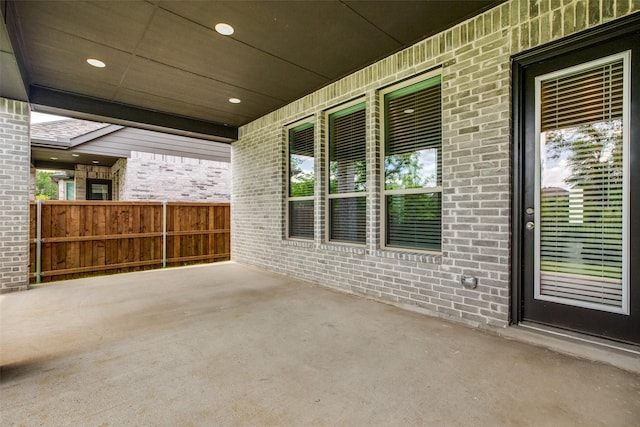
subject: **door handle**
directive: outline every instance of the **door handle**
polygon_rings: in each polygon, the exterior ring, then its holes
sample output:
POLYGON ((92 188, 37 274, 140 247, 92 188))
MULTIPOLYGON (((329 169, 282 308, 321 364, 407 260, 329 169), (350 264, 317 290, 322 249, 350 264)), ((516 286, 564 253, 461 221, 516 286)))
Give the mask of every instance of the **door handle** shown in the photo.
POLYGON ((536 227, 535 226, 534 222, 530 221, 526 223, 526 229, 528 230, 532 230, 536 227))

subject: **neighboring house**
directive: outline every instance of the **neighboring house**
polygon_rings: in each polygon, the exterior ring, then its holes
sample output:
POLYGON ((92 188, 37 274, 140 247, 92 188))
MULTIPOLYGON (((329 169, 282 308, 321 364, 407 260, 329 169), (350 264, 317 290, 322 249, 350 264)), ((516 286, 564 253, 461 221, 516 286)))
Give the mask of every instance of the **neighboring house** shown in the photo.
POLYGON ((49 169, 62 171, 51 178, 58 183, 59 200, 150 200, 230 202, 230 146, 227 144, 129 127, 74 119, 51 122, 32 124, 31 131, 32 173, 35 177, 35 169, 49 169))

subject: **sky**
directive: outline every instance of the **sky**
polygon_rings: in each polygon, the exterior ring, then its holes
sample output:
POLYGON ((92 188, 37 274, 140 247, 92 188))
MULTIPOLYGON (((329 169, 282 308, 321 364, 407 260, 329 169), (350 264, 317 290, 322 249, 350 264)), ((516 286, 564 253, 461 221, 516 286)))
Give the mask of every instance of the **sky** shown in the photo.
POLYGON ((67 117, 65 117, 35 112, 31 112, 31 124, 40 123, 60 120, 70 119, 67 117))

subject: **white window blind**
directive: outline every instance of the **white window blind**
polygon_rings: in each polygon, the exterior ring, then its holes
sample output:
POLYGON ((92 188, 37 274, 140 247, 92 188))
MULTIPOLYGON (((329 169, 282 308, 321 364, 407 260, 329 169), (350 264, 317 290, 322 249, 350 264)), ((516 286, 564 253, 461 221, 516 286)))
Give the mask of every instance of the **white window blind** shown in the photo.
POLYGON ((330 114, 328 119, 329 127, 329 192, 328 196, 329 206, 329 240, 356 243, 365 243, 366 237, 366 192, 367 188, 366 175, 366 112, 364 103, 358 104, 330 114))
POLYGON ((539 274, 536 284, 537 298, 611 311, 623 310, 624 294, 625 200, 625 159, 628 154, 625 149, 624 96, 624 58, 619 57, 606 62, 587 65, 583 68, 542 78, 539 83, 540 110, 539 115, 539 142, 540 172, 538 249, 539 257, 539 274))
POLYGON ((552 130, 622 118, 623 104, 623 61, 619 60, 602 66, 598 66, 569 75, 550 79, 542 82, 541 87, 541 103, 542 107, 541 120, 541 131, 552 130))
POLYGON ((288 237, 296 238, 313 239, 314 235, 314 191, 315 183, 314 134, 314 126, 310 123, 305 123, 290 129, 288 145, 289 149, 288 209, 288 237))
POLYGON ((384 145, 384 177, 386 246, 441 251, 442 140, 441 105, 441 91, 440 76, 436 76, 385 94, 384 99, 385 116, 384 127, 385 132, 384 145))

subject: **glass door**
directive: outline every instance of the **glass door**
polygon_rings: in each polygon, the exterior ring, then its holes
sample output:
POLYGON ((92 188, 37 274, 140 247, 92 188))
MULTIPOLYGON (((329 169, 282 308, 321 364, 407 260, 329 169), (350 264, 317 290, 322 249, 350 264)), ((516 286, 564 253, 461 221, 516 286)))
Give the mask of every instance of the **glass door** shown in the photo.
POLYGON ((640 59, 639 36, 633 34, 560 54, 547 56, 522 68, 521 138, 523 174, 522 178, 521 283, 520 320, 524 320, 640 345, 640 221, 635 221, 640 209, 640 171, 640 131, 638 122, 640 117, 640 59))
POLYGON ((625 314, 629 311, 628 243, 629 129, 628 101, 625 90, 628 86, 630 50, 622 53, 536 77, 536 189, 535 290, 536 299, 625 314))

